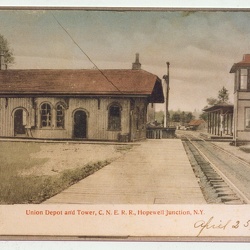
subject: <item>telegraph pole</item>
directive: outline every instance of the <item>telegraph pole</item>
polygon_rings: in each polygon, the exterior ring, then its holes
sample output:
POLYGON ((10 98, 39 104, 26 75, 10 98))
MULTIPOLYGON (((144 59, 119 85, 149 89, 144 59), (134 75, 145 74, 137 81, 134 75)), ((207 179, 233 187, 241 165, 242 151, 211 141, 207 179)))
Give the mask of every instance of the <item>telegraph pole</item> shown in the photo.
POLYGON ((168 62, 166 62, 167 66, 167 75, 164 75, 163 78, 165 80, 166 84, 166 98, 165 102, 166 108, 165 113, 166 111, 165 116, 165 122, 164 127, 168 127, 169 125, 169 118, 170 120, 168 107, 169 103, 169 91, 170 89, 169 84, 170 80, 169 82, 170 75, 169 70, 170 63, 168 62))
POLYGON ((0 52, 0 69, 1 71, 4 63, 3 62, 4 57, 4 53, 1 49, 0 52))

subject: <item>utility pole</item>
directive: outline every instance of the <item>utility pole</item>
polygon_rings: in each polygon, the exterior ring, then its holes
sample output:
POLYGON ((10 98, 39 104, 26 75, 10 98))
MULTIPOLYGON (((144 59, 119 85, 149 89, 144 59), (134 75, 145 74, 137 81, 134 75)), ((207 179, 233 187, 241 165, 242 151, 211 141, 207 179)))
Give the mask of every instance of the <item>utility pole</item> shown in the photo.
POLYGON ((1 71, 4 64, 3 62, 4 60, 4 51, 2 50, 0 50, 0 69, 1 71))
POLYGON ((170 80, 169 82, 170 75, 169 70, 170 63, 168 62, 166 62, 167 66, 167 75, 164 75, 163 78, 165 80, 166 84, 166 98, 165 102, 166 108, 165 113, 166 111, 165 116, 165 122, 164 127, 168 127, 169 125, 169 120, 170 120, 168 107, 169 103, 169 91, 170 89, 169 84, 170 80))

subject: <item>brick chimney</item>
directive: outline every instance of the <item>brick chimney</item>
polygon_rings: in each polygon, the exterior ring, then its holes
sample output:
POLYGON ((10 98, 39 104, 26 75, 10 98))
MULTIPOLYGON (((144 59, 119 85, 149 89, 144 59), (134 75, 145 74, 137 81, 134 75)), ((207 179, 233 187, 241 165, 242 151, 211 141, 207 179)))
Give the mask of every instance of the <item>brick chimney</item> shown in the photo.
POLYGON ((140 70, 141 68, 141 63, 139 61, 139 53, 136 53, 136 56, 135 61, 132 65, 132 70, 140 70))
POLYGON ((250 62, 250 54, 244 54, 243 58, 243 62, 250 62))

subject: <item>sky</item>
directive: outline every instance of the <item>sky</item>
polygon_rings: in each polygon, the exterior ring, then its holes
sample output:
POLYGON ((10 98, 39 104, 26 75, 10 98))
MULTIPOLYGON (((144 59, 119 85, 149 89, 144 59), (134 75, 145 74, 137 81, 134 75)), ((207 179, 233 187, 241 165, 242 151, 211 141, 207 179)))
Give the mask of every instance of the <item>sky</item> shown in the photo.
MULTIPOLYGON (((189 111, 202 110, 207 104, 206 99, 210 97, 216 98, 219 91, 223 86, 229 90, 231 103, 233 103, 233 87, 234 77, 229 72, 233 64, 242 60, 243 54, 250 53, 250 12, 208 11, 97 11, 75 10, 41 10, 0 10, 0 32, 9 42, 10 46, 13 50, 15 58, 15 63, 10 69, 90 69, 94 67, 85 54, 101 69, 130 69, 135 59, 135 54, 139 52, 142 68, 162 78, 167 72, 166 62, 170 62, 170 84, 169 109, 189 111), (74 40, 74 42, 58 23, 56 18, 74 40), (81 51, 75 43, 79 44, 81 51)), ((163 106, 158 106, 159 110, 163 106)))

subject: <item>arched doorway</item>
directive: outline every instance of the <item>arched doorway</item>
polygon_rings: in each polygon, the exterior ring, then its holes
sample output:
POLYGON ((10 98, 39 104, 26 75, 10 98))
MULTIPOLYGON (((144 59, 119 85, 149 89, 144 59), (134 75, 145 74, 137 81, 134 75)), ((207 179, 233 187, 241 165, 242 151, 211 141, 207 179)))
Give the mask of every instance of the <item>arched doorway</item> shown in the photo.
POLYGON ((14 113, 14 135, 17 136, 15 135, 20 135, 25 134, 25 129, 26 121, 24 120, 26 115, 25 111, 22 109, 17 109, 14 113))
POLYGON ((74 125, 73 134, 74 138, 86 138, 87 136, 87 117, 86 112, 82 111, 83 110, 79 110, 74 113, 74 125))

